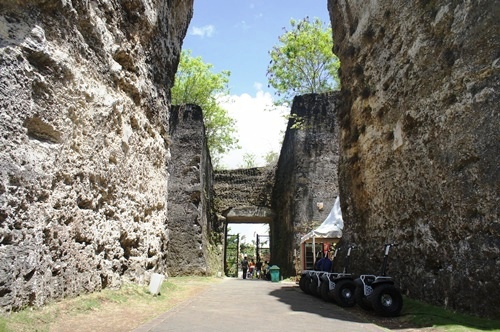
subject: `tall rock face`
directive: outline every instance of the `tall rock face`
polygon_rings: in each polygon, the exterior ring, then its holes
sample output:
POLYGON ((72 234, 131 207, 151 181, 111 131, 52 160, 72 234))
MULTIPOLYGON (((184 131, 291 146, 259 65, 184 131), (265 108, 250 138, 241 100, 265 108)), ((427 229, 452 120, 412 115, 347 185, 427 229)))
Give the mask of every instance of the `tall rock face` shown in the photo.
POLYGON ((218 220, 215 210, 212 167, 205 134, 202 111, 200 107, 194 105, 174 106, 171 111, 169 132, 172 140, 171 149, 172 158, 169 164, 169 191, 168 208, 169 220, 168 229, 170 237, 167 258, 167 268, 169 276, 192 275, 212 275, 223 271, 222 266, 223 223, 218 220))
POLYGON ((339 195, 338 182, 338 161, 339 157, 338 142, 339 126, 337 122, 338 93, 328 93, 326 94, 313 94, 295 97, 291 112, 292 116, 288 123, 278 163, 272 197, 272 205, 275 215, 270 227, 271 243, 271 263, 279 265, 281 275, 288 276, 295 275, 294 253, 300 254, 300 238, 321 224, 326 218, 332 209, 335 199, 339 195))
POLYGON ((12 310, 26 305, 41 305, 49 299, 68 296, 118 285, 125 279, 141 282, 153 272, 165 273, 168 236, 166 229, 168 134, 168 96, 178 62, 182 41, 192 14, 192 1, 169 1, 138 0, 124 1, 6 0, 0 6, 0 133, 0 306, 5 310, 12 310))
POLYGON ((329 0, 328 4, 334 33, 335 53, 340 57, 343 94, 341 113, 341 159, 339 170, 341 196, 347 241, 357 243, 359 247, 353 260, 353 272, 376 272, 382 259, 384 242, 400 243, 390 259, 390 274, 396 276, 407 295, 451 308, 499 317, 500 297, 496 296, 500 279, 499 174, 499 136, 500 48, 498 3, 491 1, 462 2, 439 0, 393 1, 329 0))

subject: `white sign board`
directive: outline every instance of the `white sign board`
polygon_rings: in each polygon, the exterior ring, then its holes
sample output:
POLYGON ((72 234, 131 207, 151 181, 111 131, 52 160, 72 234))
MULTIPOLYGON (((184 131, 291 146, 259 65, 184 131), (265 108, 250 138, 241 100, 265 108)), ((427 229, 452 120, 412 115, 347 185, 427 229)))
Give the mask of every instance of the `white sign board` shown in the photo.
POLYGON ((161 274, 153 273, 151 277, 149 288, 149 292, 154 295, 156 295, 160 293, 161 286, 165 278, 165 276, 161 274))

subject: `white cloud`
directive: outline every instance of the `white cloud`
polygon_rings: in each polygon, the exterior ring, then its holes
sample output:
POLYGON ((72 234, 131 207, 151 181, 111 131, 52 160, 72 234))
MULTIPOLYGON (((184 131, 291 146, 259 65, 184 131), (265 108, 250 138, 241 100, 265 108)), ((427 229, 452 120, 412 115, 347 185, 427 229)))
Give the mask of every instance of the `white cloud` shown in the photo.
POLYGON ((231 95, 228 100, 223 102, 221 106, 228 111, 229 115, 235 120, 238 134, 239 144, 243 149, 233 150, 226 154, 221 160, 221 164, 230 169, 237 168, 243 164, 243 156, 247 153, 251 154, 255 156, 257 166, 265 166, 264 156, 271 151, 280 153, 283 136, 286 127, 287 121, 284 116, 289 114, 289 109, 284 107, 277 108, 273 106, 273 99, 270 93, 264 92, 259 88, 262 86, 256 83, 257 92, 254 97, 246 93, 239 95, 231 95))
POLYGON ((245 20, 240 21, 237 25, 236 23, 235 27, 243 30, 249 30, 251 28, 251 24, 250 26, 245 20))
POLYGON ((193 26, 190 31, 189 34, 195 36, 199 36, 203 38, 206 36, 206 37, 210 37, 214 34, 215 30, 215 26, 211 25, 207 25, 205 26, 199 27, 193 26))

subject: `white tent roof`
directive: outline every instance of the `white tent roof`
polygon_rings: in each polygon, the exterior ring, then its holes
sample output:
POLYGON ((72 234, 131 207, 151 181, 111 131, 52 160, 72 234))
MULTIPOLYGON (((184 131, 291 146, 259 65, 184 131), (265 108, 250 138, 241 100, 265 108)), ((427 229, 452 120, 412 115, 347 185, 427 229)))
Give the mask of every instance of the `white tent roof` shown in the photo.
POLYGON ((337 197, 330 213, 320 226, 314 230, 305 235, 301 238, 301 242, 304 242, 312 238, 341 238, 342 234, 343 224, 342 213, 340 208, 340 204, 339 197, 337 197))

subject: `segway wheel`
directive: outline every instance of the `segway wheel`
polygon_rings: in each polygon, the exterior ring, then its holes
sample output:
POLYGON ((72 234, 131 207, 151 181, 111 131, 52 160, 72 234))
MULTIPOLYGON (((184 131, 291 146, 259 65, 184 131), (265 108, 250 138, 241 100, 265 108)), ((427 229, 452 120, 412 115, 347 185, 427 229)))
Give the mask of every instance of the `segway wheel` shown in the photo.
POLYGON ((364 295, 364 291, 362 286, 358 286, 358 284, 355 289, 354 296, 356 304, 357 304, 362 308, 365 310, 373 310, 373 309, 370 303, 364 295))
POLYGON ((311 285, 312 279, 310 276, 305 276, 304 289, 305 293, 307 294, 311 294, 310 287, 311 289, 310 283, 311 285))
POLYGON ((353 280, 348 279, 344 279, 337 282, 335 287, 333 291, 333 298, 336 303, 340 306, 345 307, 353 307, 356 303, 355 299, 355 295, 356 286, 353 280))
POLYGON ((305 293, 307 293, 306 290, 306 286, 307 278, 308 278, 306 274, 302 274, 300 279, 299 284, 300 289, 305 293))
POLYGON ((325 301, 329 302, 333 302, 334 301, 333 296, 333 291, 330 291, 329 286, 329 280, 327 279, 325 280, 323 280, 320 286, 320 292, 321 298, 325 301))
POLYGON ((373 292, 368 298, 372 306, 376 313, 382 316, 389 317, 394 317, 399 316, 403 306, 403 301, 402 296, 399 290, 394 286, 390 284, 383 284, 376 287, 373 292))
POLYGON ((317 276, 313 276, 309 285, 310 293, 311 294, 315 296, 319 296, 318 290, 319 284, 318 285, 318 280, 317 276))

